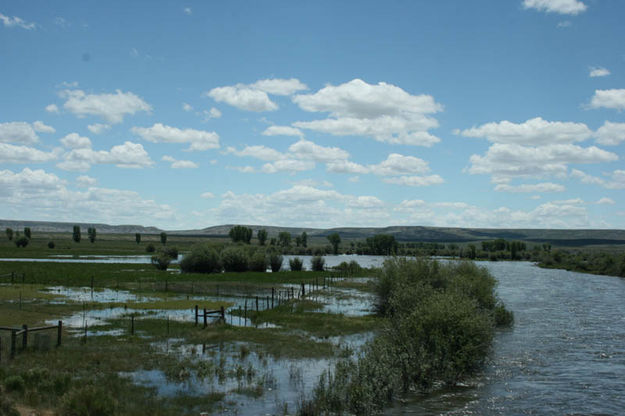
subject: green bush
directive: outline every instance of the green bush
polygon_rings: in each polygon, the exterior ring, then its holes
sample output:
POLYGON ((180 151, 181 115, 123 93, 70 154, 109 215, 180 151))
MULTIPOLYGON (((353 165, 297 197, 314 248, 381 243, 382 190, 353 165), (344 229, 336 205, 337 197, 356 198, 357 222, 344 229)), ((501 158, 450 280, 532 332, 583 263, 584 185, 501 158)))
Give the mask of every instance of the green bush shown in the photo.
POLYGON ((313 271, 322 271, 324 270, 325 260, 322 256, 313 256, 311 260, 311 267, 313 271))
POLYGON ((60 414, 64 416, 109 416, 116 414, 117 402, 110 392, 104 389, 91 385, 87 385, 70 391, 61 398, 60 414))
POLYGON ((259 272, 266 272, 268 264, 267 263, 267 259, 263 250, 258 250, 249 258, 248 262, 248 266, 249 270, 259 272))
POLYGON ((214 249, 207 245, 197 245, 192 248, 191 252, 185 255, 181 261, 180 264, 181 271, 187 273, 217 273, 221 272, 222 268, 220 257, 214 249))
POLYGON ((303 261, 299 257, 295 257, 289 260, 290 271, 302 271, 303 269, 303 261))
POLYGON ((239 248, 235 247, 230 247, 223 250, 221 254, 221 259, 223 267, 226 272, 243 272, 247 271, 248 265, 248 258, 247 253, 243 250, 239 248))
POLYGON ((147 253, 154 253, 155 251, 155 246, 152 244, 148 244, 145 249, 147 253))
POLYGON ((281 270, 283 262, 283 256, 277 253, 274 252, 270 254, 269 259, 270 266, 273 273, 279 272, 281 270))
POLYGON ((17 247, 21 247, 21 248, 25 247, 29 244, 29 240, 28 238, 24 236, 19 236, 21 237, 16 238, 14 242, 17 247))
POLYGON ((47 245, 49 249, 53 249, 55 248, 55 244, 54 241, 49 241, 47 245))
POLYGON ((342 262, 337 266, 333 268, 341 272, 350 276, 362 273, 362 267, 354 260, 353 260, 348 263, 349 262, 342 262))
POLYGON ((172 258, 166 254, 162 252, 159 253, 151 257, 151 263, 155 266, 157 270, 165 271, 168 267, 172 260, 172 258))
POLYGON ((17 410, 12 400, 5 393, 0 386, 0 416, 20 416, 20 414, 17 410))
POLYGON ((345 359, 337 363, 333 373, 326 373, 315 388, 313 400, 300 405, 300 414, 349 414, 368 415, 381 413, 384 407, 402 394, 415 390, 427 390, 440 383, 452 385, 481 368, 488 354, 493 337, 495 322, 512 321, 512 314, 496 301, 494 293, 495 281, 486 269, 478 267, 471 263, 453 263, 443 264, 429 260, 409 260, 397 258, 386 261, 381 271, 377 288, 379 310, 386 315, 386 329, 364 348, 357 359, 345 359))
POLYGON ((5 378, 4 383, 5 388, 9 392, 18 392, 23 393, 26 385, 23 377, 19 375, 10 375, 5 378))

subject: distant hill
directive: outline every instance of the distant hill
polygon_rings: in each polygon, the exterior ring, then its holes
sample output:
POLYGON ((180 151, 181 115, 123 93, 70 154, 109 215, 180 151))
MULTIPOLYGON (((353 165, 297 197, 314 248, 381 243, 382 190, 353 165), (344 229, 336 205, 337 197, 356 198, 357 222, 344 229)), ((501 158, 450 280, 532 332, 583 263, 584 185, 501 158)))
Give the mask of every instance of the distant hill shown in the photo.
MULTIPOLYGON (((519 240, 535 242, 549 242, 560 245, 568 245, 572 246, 602 244, 625 244, 625 230, 605 230, 589 229, 585 230, 549 229, 496 229, 474 228, 456 228, 413 226, 365 227, 344 227, 328 229, 285 227, 250 225, 245 225, 255 231, 265 228, 270 236, 274 236, 283 231, 296 235, 305 231, 309 237, 325 237, 330 234, 336 232, 344 239, 363 239, 378 234, 391 234, 399 241, 404 242, 416 241, 427 242, 454 242, 458 243, 503 238, 509 240, 519 240)), ((228 224, 196 230, 171 231, 170 234, 221 237, 227 237, 230 230, 235 224, 228 224)))
POLYGON ((111 225, 99 223, 57 222, 35 221, 27 221, 5 220, 0 219, 0 227, 2 231, 7 228, 11 228, 16 231, 20 231, 25 227, 30 227, 33 232, 67 232, 71 233, 73 230, 73 226, 77 225, 86 230, 89 227, 95 227, 98 233, 111 234, 137 233, 150 234, 157 234, 163 231, 155 227, 145 227, 137 225, 111 225))
MULTIPOLYGON (((344 239, 365 239, 377 234, 391 234, 400 242, 430 242, 457 243, 495 239, 500 238, 533 242, 548 242, 556 245, 567 246, 625 244, 625 230, 571 229, 498 229, 409 226, 369 227, 344 227, 328 229, 253 225, 244 225, 254 230, 265 229, 272 238, 285 230, 293 235, 298 235, 305 231, 310 238, 324 238, 335 231, 344 239)), ((130 233, 157 234, 164 231, 158 228, 133 225, 111 225, 96 223, 82 223, 27 221, 0 220, 1 229, 9 227, 21 231, 25 226, 30 227, 35 232, 71 232, 74 225, 79 225, 83 228, 95 227, 99 233, 114 233, 119 234, 130 233)), ((234 223, 192 230, 166 230, 169 235, 216 237, 227 237, 234 223)))

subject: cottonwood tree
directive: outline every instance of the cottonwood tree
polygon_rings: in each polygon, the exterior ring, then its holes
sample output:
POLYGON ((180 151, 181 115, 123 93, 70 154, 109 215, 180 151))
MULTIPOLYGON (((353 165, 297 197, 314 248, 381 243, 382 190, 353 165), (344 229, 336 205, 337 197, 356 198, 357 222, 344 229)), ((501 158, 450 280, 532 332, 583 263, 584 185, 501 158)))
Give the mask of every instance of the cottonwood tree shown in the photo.
POLYGON ((332 246, 333 250, 334 255, 338 254, 339 246, 341 242, 341 239, 339 234, 335 232, 327 236, 328 241, 329 241, 332 246))
POLYGON ((13 238, 14 230, 13 232, 12 228, 6 228, 6 230, 5 231, 8 239, 10 242, 13 238))
POLYGON ((280 232, 278 236, 278 245, 279 245, 283 247, 287 247, 289 246, 291 242, 291 238, 292 238, 290 233, 283 231, 285 232, 280 232))
POLYGON ((79 243, 81 239, 81 233, 80 226, 76 225, 74 226, 73 227, 73 232, 72 239, 77 243, 79 243))
POLYGON ((242 242, 248 244, 250 243, 253 233, 252 229, 241 225, 237 225, 229 230, 229 235, 233 242, 242 242))
POLYGON ((89 227, 88 230, 88 237, 90 242, 93 243, 95 242, 96 236, 96 228, 94 227, 89 227))
POLYGON ((137 244, 140 244, 141 240, 141 234, 139 233, 135 233, 135 240, 137 244))
POLYGON ((259 245, 264 246, 267 239, 268 235, 267 231, 265 229, 261 229, 257 231, 257 238, 259 242, 259 245))
POLYGON ((29 239, 31 239, 31 228, 29 227, 24 227, 24 236, 29 239))
POLYGON ((160 235, 160 240, 163 245, 166 245, 167 239, 167 234, 165 232, 161 232, 160 235))

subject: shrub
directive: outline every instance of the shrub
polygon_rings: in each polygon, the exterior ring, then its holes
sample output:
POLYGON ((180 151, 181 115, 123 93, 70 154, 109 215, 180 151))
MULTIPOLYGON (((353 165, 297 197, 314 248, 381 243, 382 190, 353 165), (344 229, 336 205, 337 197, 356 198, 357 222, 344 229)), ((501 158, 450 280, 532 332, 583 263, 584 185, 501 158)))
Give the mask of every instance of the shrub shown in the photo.
POLYGON ((145 249, 147 253, 154 253, 155 251, 155 246, 152 244, 148 244, 145 249))
POLYGON ((350 276, 358 274, 362 272, 362 267, 354 260, 350 261, 352 262, 341 262, 338 266, 334 267, 341 272, 350 276))
POLYGON ((61 400, 60 413, 65 416, 107 416, 116 414, 117 402, 109 391, 90 385, 86 385, 71 391, 64 395, 61 400))
POLYGON ((303 261, 299 257, 295 257, 289 260, 289 264, 291 271, 301 271, 304 269, 303 266, 303 261))
POLYGON ((323 271, 324 269, 325 261, 323 257, 319 256, 313 256, 311 260, 311 267, 313 271, 323 271))
POLYGON ((5 416, 20 416, 20 414, 15 407, 13 402, 4 392, 0 386, 0 415, 5 416))
POLYGON ((4 383, 5 388, 9 392, 18 392, 23 393, 25 389, 25 381, 22 376, 18 375, 12 375, 5 378, 4 383))
POLYGON ((274 252, 275 253, 270 254, 269 259, 270 266, 273 273, 274 272, 275 273, 280 271, 282 267, 283 260, 283 256, 279 254, 274 252))
POLYGON ((497 326, 504 327, 508 327, 512 325, 514 321, 514 316, 513 312, 506 309, 503 304, 499 303, 495 306, 493 311, 495 323, 497 326))
POLYGON ((264 252, 260 250, 256 252, 249 258, 248 265, 249 270, 259 272, 267 272, 267 259, 264 252))
POLYGON ((221 262, 218 254, 214 249, 207 245, 197 245, 192 248, 191 252, 185 255, 184 256, 180 263, 181 271, 187 273, 217 273, 221 272, 222 268, 221 262))
POLYGON ((152 256, 151 259, 151 263, 159 270, 163 270, 161 271, 167 270, 168 267, 172 260, 170 256, 163 252, 159 252, 158 254, 152 256))
POLYGON ((25 247, 29 244, 29 240, 28 238, 24 236, 19 236, 21 237, 16 238, 14 242, 17 247, 25 247))
POLYGON ((53 249, 55 248, 55 244, 54 241, 49 241, 47 245, 49 249, 53 249))
POLYGON ((175 247, 164 247, 159 251, 165 255, 169 257, 173 260, 177 259, 179 254, 179 252, 177 248, 175 247))
POLYGON ((349 414, 369 415, 381 413, 384 406, 406 391, 429 389, 437 383, 456 384, 462 377, 472 374, 483 365, 491 345, 495 322, 511 321, 513 315, 495 300, 494 291, 495 281, 486 270, 471 263, 442 264, 428 260, 391 259, 386 261, 382 270, 377 288, 380 309, 387 317, 386 329, 371 342, 364 346, 361 355, 355 359, 348 358, 338 362, 333 372, 323 374, 314 392, 314 399, 302 405, 300 414, 349 414))
POLYGON ((248 266, 248 262, 247 255, 242 249, 234 247, 230 247, 223 250, 221 254, 221 259, 225 272, 242 272, 247 271, 248 266))

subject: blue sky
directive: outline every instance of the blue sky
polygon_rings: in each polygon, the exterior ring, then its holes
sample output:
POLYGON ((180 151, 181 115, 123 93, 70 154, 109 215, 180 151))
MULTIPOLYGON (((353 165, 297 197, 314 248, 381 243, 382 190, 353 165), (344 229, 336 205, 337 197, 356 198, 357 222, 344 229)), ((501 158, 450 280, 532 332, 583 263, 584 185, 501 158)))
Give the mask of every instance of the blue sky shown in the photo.
POLYGON ((403 1, 313 1, 196 1, 0 1, 0 219, 152 224, 166 229, 184 229, 231 223, 321 227, 411 225, 525 228, 625 228, 625 45, 625 3, 617 0, 403 1))

